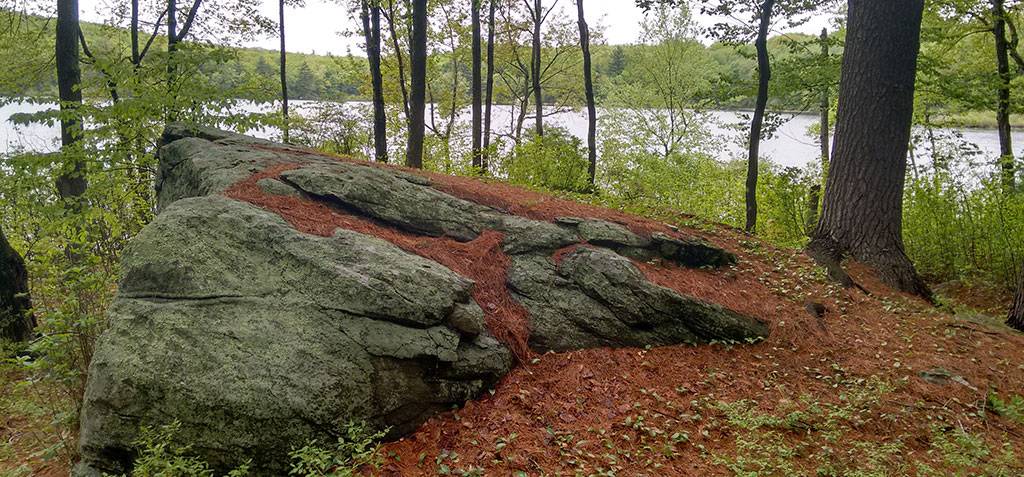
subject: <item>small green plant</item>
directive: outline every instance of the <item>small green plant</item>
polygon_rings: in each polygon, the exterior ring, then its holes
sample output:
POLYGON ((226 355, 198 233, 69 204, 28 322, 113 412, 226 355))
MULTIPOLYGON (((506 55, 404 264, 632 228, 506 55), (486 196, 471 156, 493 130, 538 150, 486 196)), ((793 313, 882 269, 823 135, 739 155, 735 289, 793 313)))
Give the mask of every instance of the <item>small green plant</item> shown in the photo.
POLYGON ((925 476, 953 475, 958 477, 980 475, 996 477, 1008 477, 1021 475, 1024 465, 1016 456, 1012 447, 1008 444, 1003 444, 1002 449, 992 449, 983 437, 958 428, 946 430, 937 426, 932 429, 930 454, 939 458, 944 467, 938 470, 926 464, 918 464, 918 474, 925 476))
POLYGON ((900 459, 903 443, 899 437, 881 442, 859 440, 852 437, 854 430, 872 420, 882 398, 893 390, 893 385, 876 378, 850 380, 834 380, 841 390, 838 403, 824 401, 809 395, 801 397, 798 402, 785 403, 772 411, 764 411, 753 401, 719 402, 713 406, 724 415, 725 429, 735 436, 736 453, 711 456, 711 461, 740 476, 785 475, 868 476, 902 475, 899 471, 903 465, 900 459))
MULTIPOLYGON (((139 450, 139 454, 134 463, 131 476, 136 477, 212 477, 216 474, 207 462, 189 455, 191 451, 191 445, 177 445, 174 441, 180 430, 180 422, 176 422, 158 427, 141 427, 140 435, 134 443, 139 450)), ((246 463, 228 473, 226 477, 240 477, 248 475, 250 464, 246 463)))
POLYGON ((365 466, 379 466, 381 459, 379 441, 385 436, 386 431, 373 432, 365 423, 349 423, 343 429, 334 446, 329 448, 321 447, 315 439, 303 447, 291 452, 292 466, 288 475, 306 477, 347 477, 358 475, 358 471, 365 466))
POLYGON ((1017 395, 1013 395, 1009 397, 1004 401, 995 393, 990 393, 988 397, 988 405, 995 413, 1017 423, 1024 424, 1024 397, 1017 395))

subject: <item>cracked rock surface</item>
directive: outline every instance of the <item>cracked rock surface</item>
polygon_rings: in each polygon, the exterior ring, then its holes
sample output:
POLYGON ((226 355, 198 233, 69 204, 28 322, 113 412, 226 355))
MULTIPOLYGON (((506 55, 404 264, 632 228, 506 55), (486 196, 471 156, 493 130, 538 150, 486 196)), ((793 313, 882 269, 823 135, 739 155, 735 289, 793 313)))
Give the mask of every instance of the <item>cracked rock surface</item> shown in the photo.
POLYGON ((489 332, 498 308, 480 297, 505 296, 529 318, 528 346, 539 353, 596 347, 698 344, 716 340, 744 341, 767 336, 764 323, 649 282, 632 260, 660 260, 690 267, 716 267, 734 264, 736 257, 699 239, 661 234, 640 235, 619 224, 585 217, 566 217, 550 222, 511 215, 440 191, 426 177, 392 169, 341 161, 306 151, 220 131, 171 124, 165 132, 157 183, 160 213, 123 254, 123 280, 108 316, 111 325, 97 343, 82 411, 79 476, 129 473, 139 427, 181 422, 180 440, 220 471, 252 460, 252 475, 281 475, 287 473, 289 451, 310 441, 334 442, 345 423, 361 421, 390 430, 393 438, 410 432, 431 415, 480 396, 513 368, 512 349, 489 332), (324 214, 346 214, 375 225, 361 232, 340 227, 318 236, 304 233, 280 214, 231 195, 230 188, 252 177, 258 193, 324 214), (494 246, 499 259, 472 262, 499 279, 488 278, 486 294, 478 284, 394 237, 423 239, 436 247, 479 244, 485 234, 501 233, 494 246), (253 176, 273 168, 274 175, 253 176))
POLYGON ((403 251, 383 240, 340 229, 330 238, 299 233, 279 217, 248 204, 217 196, 179 200, 165 209, 124 254, 124 281, 109 317, 113 327, 102 336, 93 359, 83 415, 81 449, 89 464, 106 472, 125 471, 131 460, 129 446, 140 424, 170 418, 182 422, 182 437, 214 465, 228 467, 254 457, 254 465, 271 473, 283 471, 289 449, 315 436, 330 441, 348 419, 357 418, 404 433, 414 429, 426 416, 479 395, 511 368, 511 353, 481 329, 482 313, 469 296, 472 283, 438 264, 403 251))

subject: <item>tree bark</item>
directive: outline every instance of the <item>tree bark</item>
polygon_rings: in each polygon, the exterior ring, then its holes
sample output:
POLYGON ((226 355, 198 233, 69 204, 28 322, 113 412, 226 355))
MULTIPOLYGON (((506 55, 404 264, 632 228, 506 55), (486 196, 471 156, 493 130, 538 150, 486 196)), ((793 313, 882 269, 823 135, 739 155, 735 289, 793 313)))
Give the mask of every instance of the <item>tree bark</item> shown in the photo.
POLYGON ((482 169, 482 129, 483 125, 482 110, 482 41, 481 37, 480 0, 471 0, 472 48, 472 131, 472 164, 474 168, 482 169))
POLYGON ((279 0, 279 24, 280 46, 280 78, 282 97, 282 107, 283 123, 282 130, 284 143, 290 143, 289 132, 289 111, 286 63, 286 46, 285 23, 285 0, 279 0))
POLYGON ((931 292, 920 278, 905 252, 902 236, 902 203, 913 107, 916 66, 920 42, 920 31, 924 0, 851 0, 849 4, 847 39, 842 68, 834 149, 820 220, 808 248, 808 253, 825 266, 833 277, 847 285, 855 285, 839 264, 845 254, 873 268, 881 280, 894 288, 931 299, 931 292))
POLYGON ((489 152, 491 140, 493 98, 494 84, 495 24, 495 13, 497 0, 489 0, 488 34, 487 57, 487 73, 485 103, 482 152, 481 161, 481 168, 482 172, 486 172, 489 164, 489 152))
POLYGON ((759 149, 765 112, 767 105, 771 72, 767 46, 767 39, 775 0, 766 0, 761 4, 759 29, 755 42, 758 65, 758 92, 751 125, 748 154, 748 167, 746 183, 746 219, 745 230, 749 233, 756 232, 757 214, 757 191, 759 160, 759 149))
POLYGON ((533 15, 533 26, 531 71, 535 108, 535 130, 538 137, 543 136, 544 131, 543 118, 543 100, 541 78, 541 51, 542 47, 541 40, 541 28, 543 20, 543 8, 541 0, 534 0, 533 15))
MULTIPOLYGON (((820 128, 819 137, 822 166, 822 174, 827 175, 830 153, 830 120, 829 116, 830 112, 830 101, 829 86, 826 82, 822 87, 819 109, 820 117, 820 128)), ((829 53, 828 33, 827 29, 823 28, 820 36, 821 44, 821 60, 823 64, 828 61, 829 53)))
POLYGON ((139 27, 139 0, 131 0, 130 39, 131 37, 131 60, 133 65, 137 65, 140 60, 139 27))
POLYGON ((168 0, 167 29, 167 60, 168 88, 171 88, 173 78, 175 69, 173 61, 177 47, 178 40, 177 35, 177 7, 176 0, 168 0))
POLYGON ((592 62, 590 48, 590 37, 589 26, 585 18, 583 0, 577 0, 578 20, 580 35, 580 40, 583 57, 584 84, 588 114, 588 171, 590 186, 594 186, 596 182, 596 167, 597 161, 596 138, 597 115, 592 73, 592 62))
POLYGON ((1024 266, 1022 266, 1021 274, 1020 275, 1014 301, 1009 312, 1008 317, 1007 324, 1011 327, 1020 331, 1024 331, 1024 266))
POLYGON ((423 146, 425 131, 425 113, 427 54, 427 31, 428 27, 427 14, 427 0, 413 0, 412 19, 412 32, 410 43, 411 82, 410 87, 410 114, 406 162, 407 166, 421 169, 423 165, 423 146))
POLYGON ((1004 190, 1009 193, 1015 189, 1015 178, 1016 170, 1012 142, 1012 134, 1010 121, 1011 77, 1009 62, 1009 48, 1006 36, 1006 13, 1003 0, 992 0, 993 28, 999 80, 999 87, 997 97, 997 124, 1000 146, 1000 154, 999 163, 1002 175, 1002 182, 1004 190))
POLYGON ((9 244, 1 229, 0 231, 0 341, 25 341, 31 338, 36 324, 34 317, 29 313, 31 302, 28 296, 29 291, 27 273, 23 259, 9 244))
POLYGON ((62 152, 72 161, 56 179, 56 186, 59 196, 64 200, 75 200, 86 193, 87 183, 84 173, 85 164, 80 153, 76 148, 82 133, 82 120, 80 113, 82 102, 79 42, 79 7, 78 0, 58 0, 55 48, 57 77, 61 116, 61 134, 62 152))
POLYGON ((374 127, 375 161, 388 163, 387 134, 387 124, 381 67, 381 40, 380 7, 378 2, 374 1, 372 7, 369 0, 362 0, 362 18, 367 55, 371 79, 374 115, 374 127))

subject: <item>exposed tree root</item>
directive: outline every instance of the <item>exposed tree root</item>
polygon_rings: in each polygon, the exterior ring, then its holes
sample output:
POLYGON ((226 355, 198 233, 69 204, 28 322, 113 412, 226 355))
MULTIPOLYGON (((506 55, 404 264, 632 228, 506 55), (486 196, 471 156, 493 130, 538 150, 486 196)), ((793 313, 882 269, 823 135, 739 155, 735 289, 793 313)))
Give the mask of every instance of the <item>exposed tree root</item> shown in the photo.
POLYGON ((843 254, 842 250, 835 241, 828 239, 815 238, 806 246, 806 253, 820 265, 825 268, 830 278, 846 288, 855 288, 870 296, 871 294, 866 288, 855 282, 849 274, 843 269, 842 264, 843 254))
POLYGON ((902 250, 878 252, 851 252, 832 239, 819 237, 812 238, 806 249, 807 254, 826 269, 831 278, 845 287, 854 287, 871 296, 871 293, 855 281, 842 267, 842 260, 846 254, 872 268, 883 283, 895 289, 922 297, 931 304, 937 304, 930 289, 918 275, 913 264, 902 250))

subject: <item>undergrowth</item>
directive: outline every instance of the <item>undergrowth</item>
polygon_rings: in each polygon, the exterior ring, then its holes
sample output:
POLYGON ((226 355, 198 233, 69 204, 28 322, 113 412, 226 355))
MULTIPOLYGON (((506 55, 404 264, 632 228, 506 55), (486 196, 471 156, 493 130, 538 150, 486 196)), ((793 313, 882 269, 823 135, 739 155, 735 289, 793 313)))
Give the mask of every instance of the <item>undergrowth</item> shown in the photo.
POLYGON ((958 424, 962 416, 929 415, 935 420, 928 433, 928 444, 922 451, 910 434, 896 434, 882 440, 861 439, 860 430, 866 426, 882 426, 910 417, 911 413, 927 411, 909 406, 886 406, 890 394, 902 383, 873 378, 838 381, 838 403, 823 396, 802 395, 797 402, 785 402, 771 410, 762 409, 758 402, 751 400, 715 403, 714 408, 721 413, 722 427, 734 439, 735 453, 711 455, 712 461, 723 466, 737 476, 750 477, 782 475, 881 477, 895 475, 1017 476, 1024 470, 1024 466, 1006 435, 994 441, 983 431, 971 431, 958 424))
MULTIPOLYGON (((362 470, 378 466, 381 460, 379 441, 384 438, 385 432, 373 432, 363 423, 349 423, 343 427, 335 443, 325 446, 313 440, 289 453, 291 464, 288 475, 299 477, 348 477, 359 475, 362 470)), ((213 477, 218 474, 208 463, 195 456, 191 445, 179 443, 181 427, 179 421, 159 427, 142 427, 135 443, 138 455, 133 464, 132 477, 213 477)), ((247 462, 227 472, 223 477, 241 477, 249 475, 251 462, 247 462)))

